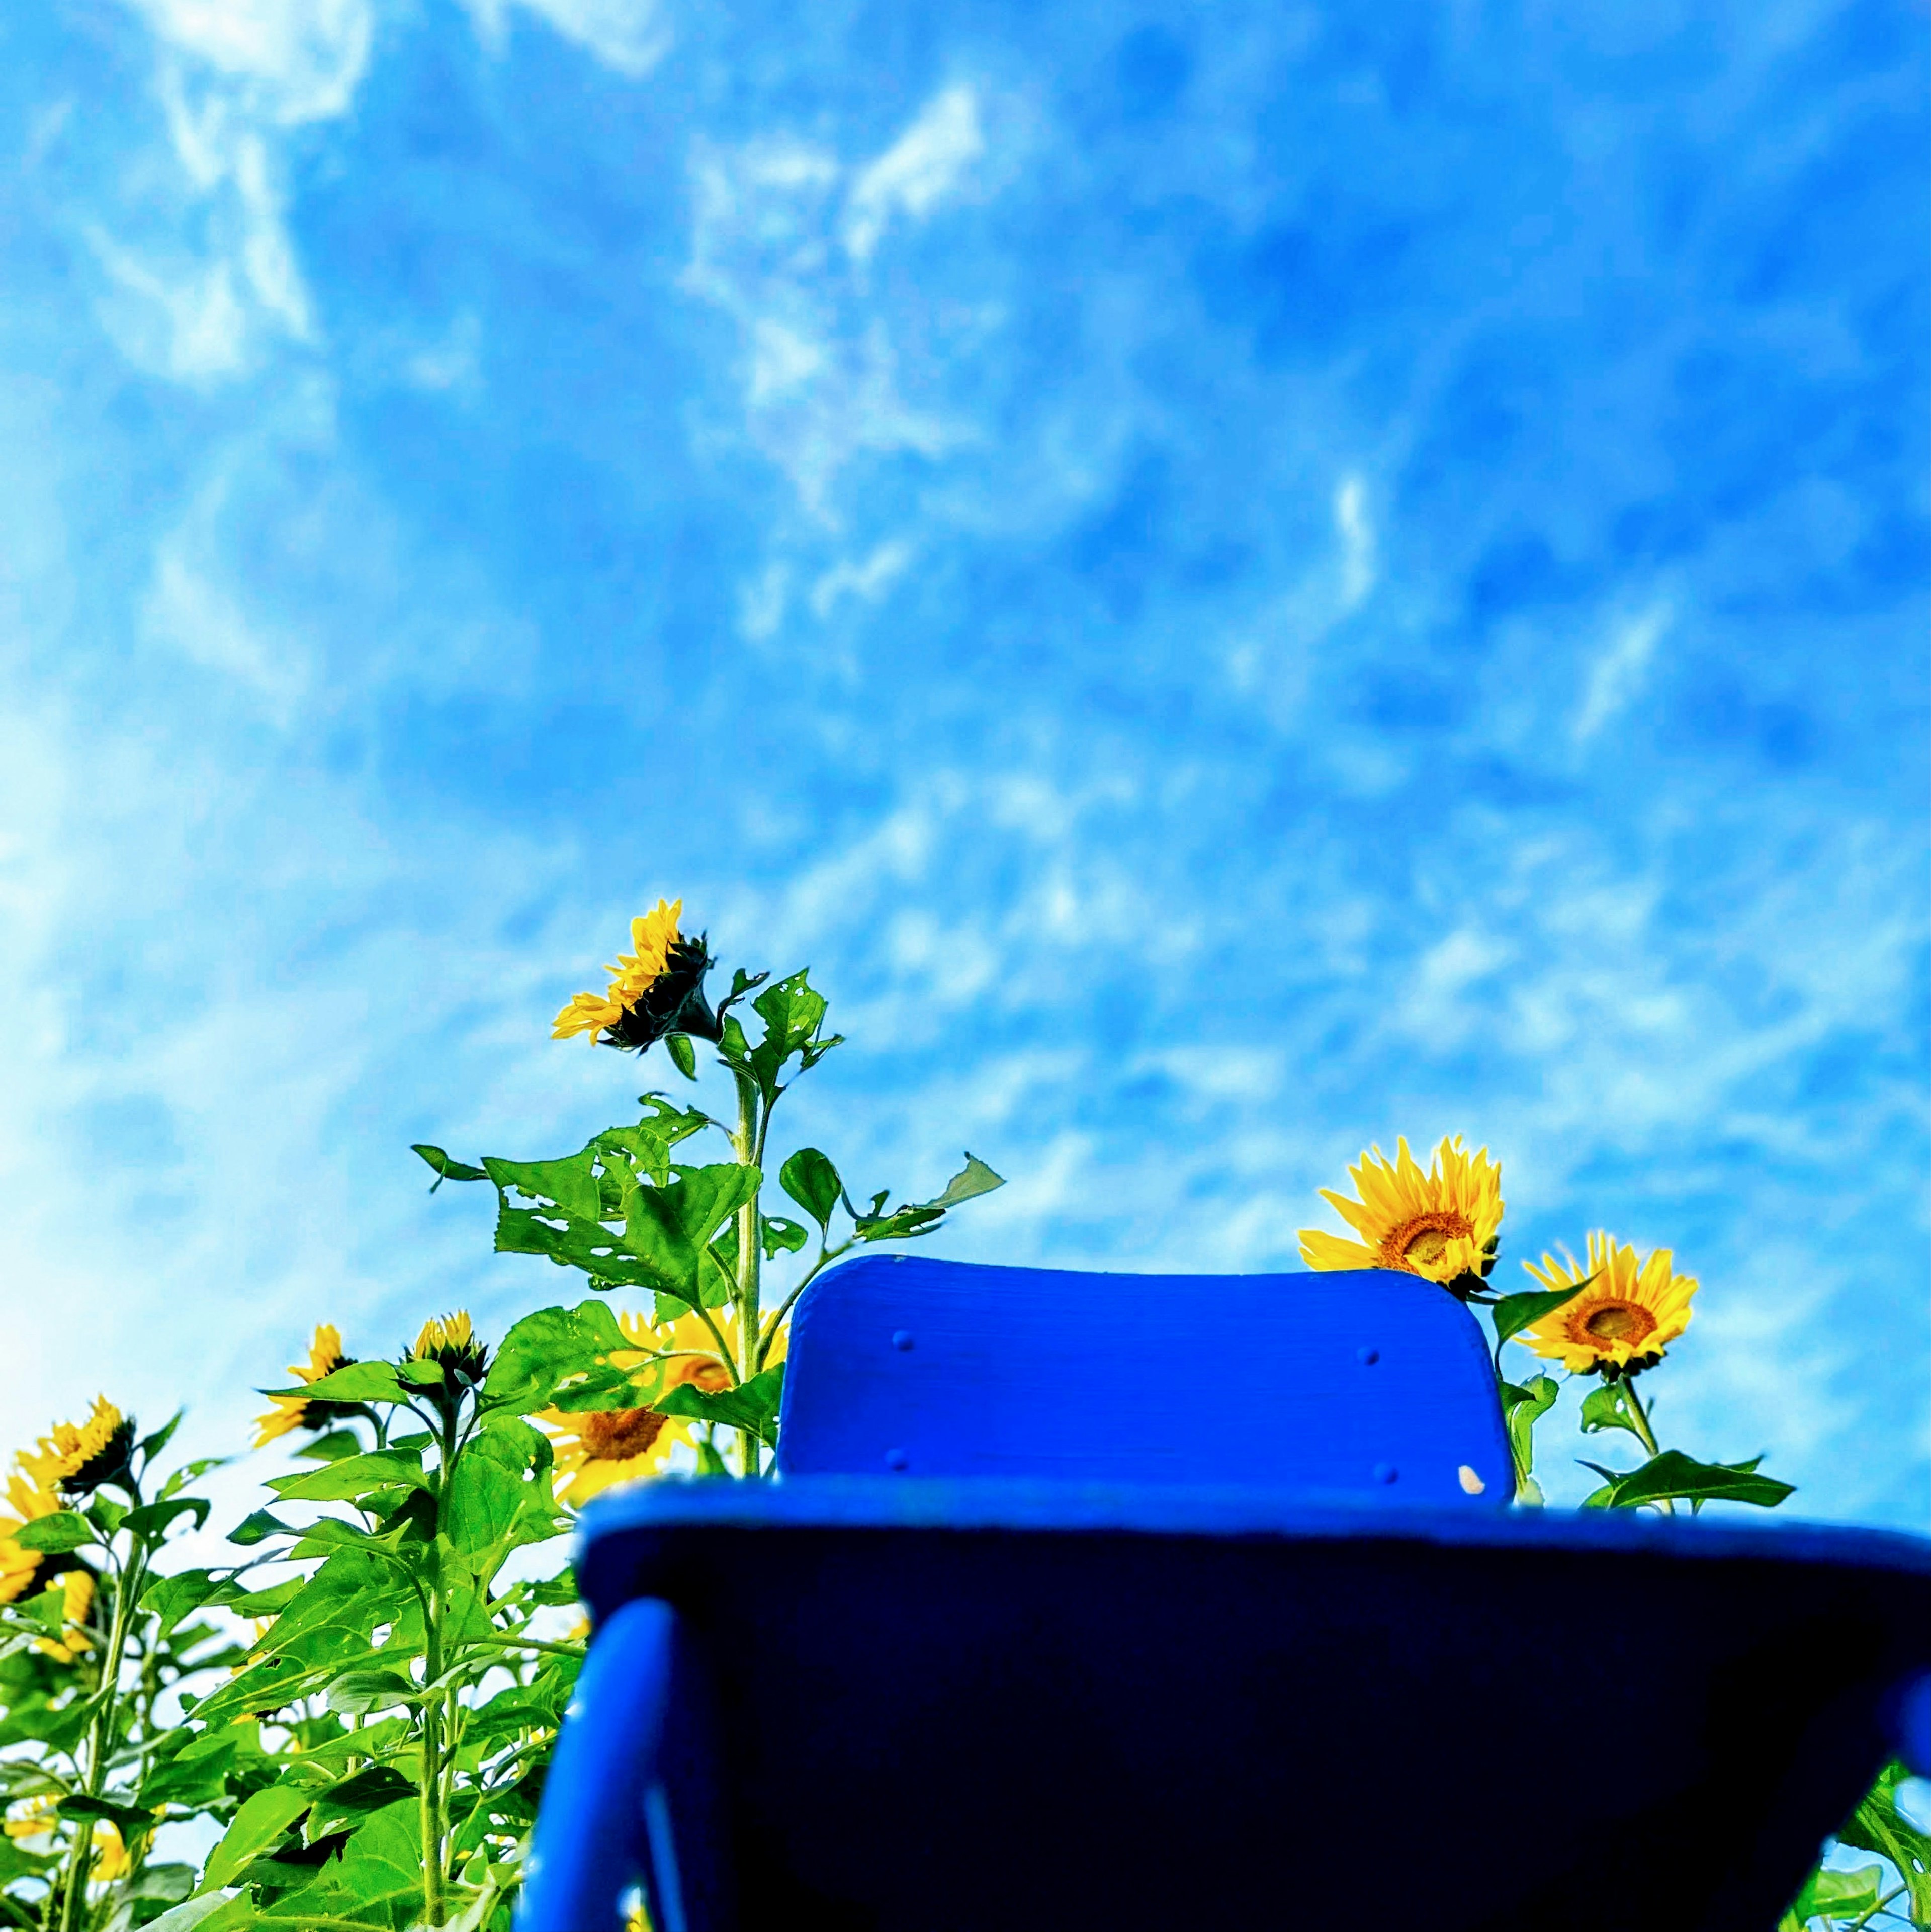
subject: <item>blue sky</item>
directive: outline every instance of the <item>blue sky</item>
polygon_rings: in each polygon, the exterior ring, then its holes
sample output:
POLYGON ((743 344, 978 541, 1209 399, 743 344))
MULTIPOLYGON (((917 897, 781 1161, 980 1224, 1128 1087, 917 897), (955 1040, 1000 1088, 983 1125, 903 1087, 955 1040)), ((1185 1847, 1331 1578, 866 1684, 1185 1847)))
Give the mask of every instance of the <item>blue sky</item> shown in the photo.
MULTIPOLYGON (((1808 1514, 1924 1526, 1931 1442, 1927 1282, 1927 22, 1906 4, 1285 7, 704 5, 670 0, 64 0, 0 22, 0 1126, 10 1440, 105 1388, 148 1414, 188 1394, 199 1442, 226 1438, 322 1318, 374 1353, 452 1302, 497 1324, 568 1283, 489 1249, 484 1201, 424 1191, 409 1141, 514 1155, 559 1152, 623 1112, 635 1070, 546 1032, 645 903, 678 893, 728 963, 811 967, 851 1040, 787 1105, 859 1186, 934 1189, 967 1144, 1012 1178, 946 1238, 955 1255, 1127 1269, 1278 1269, 1360 1149, 1460 1130, 1504 1163, 1506 1265, 1604 1224, 1701 1278, 1697 1322, 1655 1387, 1666 1436, 1726 1458, 1766 1449, 1808 1514)), ((1174 1336, 1211 1414, 1211 1326, 1174 1336)))

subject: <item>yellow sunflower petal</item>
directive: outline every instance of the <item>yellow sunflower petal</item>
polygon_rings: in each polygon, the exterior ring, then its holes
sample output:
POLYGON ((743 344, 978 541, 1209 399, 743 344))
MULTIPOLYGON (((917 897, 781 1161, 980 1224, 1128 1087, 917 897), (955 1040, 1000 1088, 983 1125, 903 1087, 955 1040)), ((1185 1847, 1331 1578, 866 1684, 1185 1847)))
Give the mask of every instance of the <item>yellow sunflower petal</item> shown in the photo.
POLYGON ((1301 1232, 1301 1254, 1311 1267, 1325 1269, 1377 1267, 1414 1273, 1444 1283, 1480 1270, 1504 1216, 1499 1168, 1485 1149, 1471 1154, 1458 1137, 1444 1138, 1424 1172, 1402 1136, 1392 1163, 1374 1146, 1348 1169, 1354 1197, 1324 1189, 1321 1194, 1360 1238, 1359 1244, 1311 1229, 1301 1232))

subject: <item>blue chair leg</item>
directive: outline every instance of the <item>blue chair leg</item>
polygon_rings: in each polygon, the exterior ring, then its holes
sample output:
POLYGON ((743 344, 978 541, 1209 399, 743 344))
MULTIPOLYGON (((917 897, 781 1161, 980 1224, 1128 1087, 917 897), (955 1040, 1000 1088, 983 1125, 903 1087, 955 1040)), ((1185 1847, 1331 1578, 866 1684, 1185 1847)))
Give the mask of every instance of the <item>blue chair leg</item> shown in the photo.
POLYGON ((722 1840, 706 1685, 688 1636, 668 1604, 643 1598, 625 1605, 595 1634, 560 1734, 542 1797, 517 1932, 623 1932, 622 1897, 641 1882, 655 1932, 729 1932, 728 1865, 722 1840))

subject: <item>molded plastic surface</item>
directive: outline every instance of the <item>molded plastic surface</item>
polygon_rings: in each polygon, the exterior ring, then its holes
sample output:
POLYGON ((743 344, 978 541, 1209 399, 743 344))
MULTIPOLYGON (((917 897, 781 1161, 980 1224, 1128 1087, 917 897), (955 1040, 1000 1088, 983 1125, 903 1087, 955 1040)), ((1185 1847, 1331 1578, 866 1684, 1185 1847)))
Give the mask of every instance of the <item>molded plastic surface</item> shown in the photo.
POLYGON ((808 1477, 777 1484, 664 1484, 609 1497, 590 1513, 580 1574, 598 1616, 641 1594, 676 1601, 717 1684, 743 1925, 894 1932, 1171 1932, 1176 1925, 1425 1924, 1443 1932, 1769 1932, 1811 1861, 1899 1742, 1900 1688, 1931 1665, 1931 1546, 1913 1538, 1816 1528, 1772 1529, 1618 1516, 1306 1506, 1267 1492, 808 1477))
POLYGON ((1480 1328, 1468 1309, 1431 1282, 1390 1270, 1188 1278, 978 1266, 910 1256, 871 1256, 846 1263, 820 1278, 799 1304, 790 1350, 778 1462, 784 1473, 1042 1477, 1075 1481, 1249 1484, 1484 1510, 1508 1502, 1512 1475, 1491 1366, 1480 1328))

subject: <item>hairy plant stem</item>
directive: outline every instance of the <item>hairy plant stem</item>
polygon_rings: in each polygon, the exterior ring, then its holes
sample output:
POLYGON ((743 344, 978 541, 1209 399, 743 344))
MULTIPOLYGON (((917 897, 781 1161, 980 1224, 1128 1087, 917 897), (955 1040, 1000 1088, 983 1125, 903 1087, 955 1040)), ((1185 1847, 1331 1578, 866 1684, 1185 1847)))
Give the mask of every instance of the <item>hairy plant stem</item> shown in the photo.
MULTIPOLYGON (((737 1211, 738 1280, 736 1287, 738 1322, 738 1380, 748 1381, 758 1372, 762 1249, 761 1217, 758 1196, 755 1194, 737 1211)), ((731 1141, 739 1166, 756 1166, 769 1124, 769 1108, 760 1111, 758 1088, 751 1076, 733 1069, 739 1102, 739 1123, 731 1141)), ((739 1430, 742 1474, 748 1478, 760 1474, 760 1442, 755 1431, 745 1428, 739 1430)))
MULTIPOLYGON (((418 1797, 419 1829, 421 1844, 424 1922, 431 1928, 443 1925, 447 1912, 444 1868, 446 1810, 442 1728, 446 1695, 440 1693, 425 1699, 421 1708, 422 1762, 418 1797)), ((424 1684, 434 1684, 443 1672, 442 1622, 445 1606, 440 1574, 432 1567, 424 1602, 424 1684)), ((442 1426, 436 1499, 439 1511, 447 1504, 455 1454, 455 1417, 448 1415, 442 1426)))
MULTIPOLYGON (((114 1612, 99 1681, 99 1706, 88 1727, 81 1792, 89 1798, 99 1796, 112 1753, 121 1666, 130 1632, 133 1612, 144 1580, 147 1550, 143 1539, 135 1534, 127 1559, 116 1580, 114 1612)), ((59 1921, 60 1932, 78 1932, 84 1909, 94 1832, 92 1820, 75 1820, 73 1842, 70 1850, 59 1921)), ((137 1508, 142 1500, 136 1492, 132 1500, 137 1508)))
MULTIPOLYGON (((1661 1453, 1648 1414, 1634 1385, 1634 1378, 1626 1374, 1621 1381, 1624 1398, 1633 1423, 1650 1456, 1653 1458, 1661 1453)), ((1664 1514, 1675 1514, 1673 1502, 1667 1497, 1660 1499, 1660 1508, 1664 1514)))

